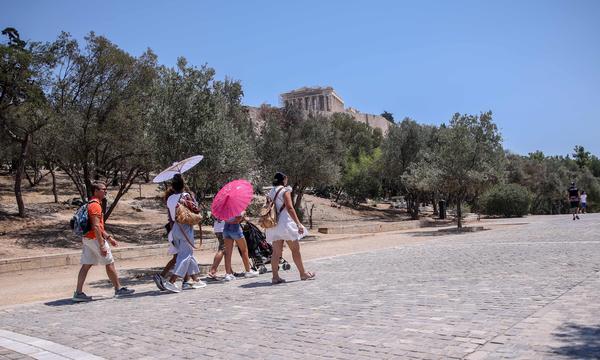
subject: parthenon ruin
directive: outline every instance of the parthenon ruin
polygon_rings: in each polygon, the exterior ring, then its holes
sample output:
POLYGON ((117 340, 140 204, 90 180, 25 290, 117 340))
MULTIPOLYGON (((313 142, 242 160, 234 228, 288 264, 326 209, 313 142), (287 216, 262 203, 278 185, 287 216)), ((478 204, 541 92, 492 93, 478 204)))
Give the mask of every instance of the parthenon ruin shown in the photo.
POLYGON ((350 107, 346 108, 343 100, 335 91, 332 87, 303 87, 298 89, 287 92, 280 95, 281 105, 286 106, 293 105, 298 106, 303 110, 309 112, 317 112, 327 116, 336 113, 346 113, 352 115, 356 121, 365 123, 372 127, 381 129, 385 135, 390 124, 388 120, 379 115, 367 114, 350 107))
POLYGON ((303 110, 308 111, 340 112, 344 112, 344 102, 336 93, 332 87, 315 87, 313 88, 303 87, 280 95, 281 99, 282 105, 286 106, 291 105, 295 105, 300 106, 303 110))

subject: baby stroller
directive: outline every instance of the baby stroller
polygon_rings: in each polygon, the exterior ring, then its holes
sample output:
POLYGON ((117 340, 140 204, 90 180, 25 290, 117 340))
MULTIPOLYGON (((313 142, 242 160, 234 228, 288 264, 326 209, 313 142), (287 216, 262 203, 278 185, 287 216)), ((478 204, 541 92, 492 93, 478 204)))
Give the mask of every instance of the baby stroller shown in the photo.
MULTIPOLYGON (((249 256, 252 262, 252 269, 259 271, 260 275, 267 272, 266 264, 270 264, 272 253, 272 246, 266 240, 265 234, 255 225, 250 222, 246 222, 242 227, 243 233, 247 243, 249 256)), ((284 270, 289 270, 292 266, 281 256, 279 263, 280 267, 284 270)))

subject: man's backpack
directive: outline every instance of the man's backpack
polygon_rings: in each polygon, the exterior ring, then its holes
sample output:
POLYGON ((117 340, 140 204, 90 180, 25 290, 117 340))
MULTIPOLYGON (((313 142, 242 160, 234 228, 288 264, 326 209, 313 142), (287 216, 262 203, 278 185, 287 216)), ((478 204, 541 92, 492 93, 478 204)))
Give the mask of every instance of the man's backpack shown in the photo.
POLYGON ((259 222, 258 220, 259 225, 265 229, 276 227, 278 219, 278 214, 285 208, 285 202, 281 207, 278 212, 275 207, 275 203, 278 195, 284 187, 282 186, 276 193, 273 199, 267 196, 267 200, 265 205, 262 208, 259 214, 259 222))
POLYGON ((70 226, 74 233, 76 235, 80 237, 84 235, 91 230, 91 222, 89 221, 88 206, 91 202, 100 203, 96 200, 91 200, 85 203, 79 207, 73 216, 70 221, 70 226))

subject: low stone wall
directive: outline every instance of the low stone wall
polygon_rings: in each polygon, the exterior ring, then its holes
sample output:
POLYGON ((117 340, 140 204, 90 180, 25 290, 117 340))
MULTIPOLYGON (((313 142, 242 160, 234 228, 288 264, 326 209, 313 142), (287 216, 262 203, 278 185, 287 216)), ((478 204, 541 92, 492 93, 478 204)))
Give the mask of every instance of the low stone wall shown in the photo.
MULTIPOLYGON (((0 273, 47 268, 79 264, 81 255, 81 251, 72 251, 74 252, 23 258, 0 259, 0 273)), ((167 253, 168 243, 160 244, 117 248, 111 249, 115 260, 121 260, 165 255, 167 253)), ((209 238, 204 240, 200 250, 216 250, 218 243, 216 238, 209 238)))
POLYGON ((425 221, 419 220, 410 220, 412 221, 390 222, 384 222, 354 225, 346 225, 323 227, 318 228, 318 232, 325 234, 355 234, 374 233, 394 231, 413 229, 419 228, 425 226, 425 221))

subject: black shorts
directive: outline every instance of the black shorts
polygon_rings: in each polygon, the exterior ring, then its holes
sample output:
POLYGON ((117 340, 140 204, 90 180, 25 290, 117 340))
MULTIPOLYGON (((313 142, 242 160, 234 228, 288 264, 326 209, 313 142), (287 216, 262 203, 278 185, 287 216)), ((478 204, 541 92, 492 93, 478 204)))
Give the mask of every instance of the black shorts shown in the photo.
POLYGON ((579 206, 579 201, 570 201, 570 205, 571 209, 576 208, 580 207, 579 206))

